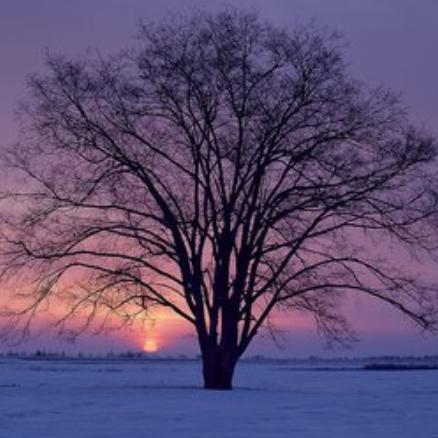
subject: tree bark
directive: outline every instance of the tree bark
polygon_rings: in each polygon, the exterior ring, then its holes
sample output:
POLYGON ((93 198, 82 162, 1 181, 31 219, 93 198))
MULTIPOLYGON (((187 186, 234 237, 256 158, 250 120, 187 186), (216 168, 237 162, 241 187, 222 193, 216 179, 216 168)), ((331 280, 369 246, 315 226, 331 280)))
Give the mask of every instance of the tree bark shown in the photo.
POLYGON ((220 352, 218 347, 210 347, 203 351, 203 368, 204 388, 212 390, 231 390, 233 386, 233 380, 234 372, 237 361, 237 355, 230 351, 220 352))

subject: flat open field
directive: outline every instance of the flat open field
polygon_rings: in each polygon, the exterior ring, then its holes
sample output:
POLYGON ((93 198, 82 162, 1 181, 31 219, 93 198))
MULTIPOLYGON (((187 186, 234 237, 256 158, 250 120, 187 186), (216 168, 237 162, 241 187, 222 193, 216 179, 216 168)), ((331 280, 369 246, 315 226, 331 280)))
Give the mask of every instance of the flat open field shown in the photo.
POLYGON ((0 438, 29 438, 146 437, 150 438, 185 437, 190 438, 205 437, 257 438, 261 437, 328 438, 438 438, 438 370, 396 371, 368 371, 341 366, 336 370, 313 364, 306 366, 284 363, 266 362, 241 364, 236 373, 236 389, 231 392, 210 392, 201 389, 199 362, 182 361, 54 360, 50 361, 0 358, 0 438))

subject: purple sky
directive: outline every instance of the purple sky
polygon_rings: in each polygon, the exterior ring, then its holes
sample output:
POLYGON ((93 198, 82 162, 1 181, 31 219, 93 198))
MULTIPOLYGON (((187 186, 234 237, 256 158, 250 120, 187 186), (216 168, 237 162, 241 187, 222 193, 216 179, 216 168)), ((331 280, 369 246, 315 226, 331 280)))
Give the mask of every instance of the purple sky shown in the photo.
MULTIPOLYGON (((90 47, 109 52, 128 46, 140 19, 160 19, 171 13, 189 11, 194 7, 209 9, 230 5, 256 9, 270 21, 283 25, 289 25, 314 19, 319 23, 342 32, 347 42, 347 59, 355 76, 374 85, 382 83, 400 92, 414 119, 438 133, 438 0, 432 0, 236 0, 228 2, 164 0, 157 1, 141 0, 1 0, 0 21, 0 146, 11 144, 17 132, 13 120, 13 111, 18 101, 25 94, 24 79, 26 74, 41 70, 45 50, 77 55, 90 47)), ((405 326, 399 331, 401 318, 381 305, 364 303, 356 299, 350 303, 354 314, 364 315, 356 325, 363 339, 349 354, 417 353, 438 353, 438 340, 423 340, 405 326)), ((321 353, 321 342, 307 333, 292 334, 285 351, 278 352, 267 341, 261 340, 255 350, 280 355, 300 355, 321 353)), ((108 339, 82 341, 77 348, 89 349, 98 344, 101 350, 119 346, 108 339)), ((168 352, 185 351, 191 342, 185 339, 168 352)))

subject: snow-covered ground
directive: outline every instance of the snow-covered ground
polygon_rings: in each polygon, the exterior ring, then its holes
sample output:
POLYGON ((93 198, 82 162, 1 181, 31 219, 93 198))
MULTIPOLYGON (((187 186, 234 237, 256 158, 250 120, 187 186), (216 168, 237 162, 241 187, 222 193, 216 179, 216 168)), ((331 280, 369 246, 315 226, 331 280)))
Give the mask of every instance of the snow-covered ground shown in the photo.
POLYGON ((0 358, 0 438, 66 438, 77 437, 126 438, 137 437, 160 438, 207 437, 254 438, 290 437, 299 438, 438 438, 438 371, 364 371, 357 369, 319 370, 283 363, 242 363, 236 373, 236 390, 229 392, 214 392, 201 390, 200 369, 198 362, 180 361, 157 362, 145 361, 30 361, 0 358))

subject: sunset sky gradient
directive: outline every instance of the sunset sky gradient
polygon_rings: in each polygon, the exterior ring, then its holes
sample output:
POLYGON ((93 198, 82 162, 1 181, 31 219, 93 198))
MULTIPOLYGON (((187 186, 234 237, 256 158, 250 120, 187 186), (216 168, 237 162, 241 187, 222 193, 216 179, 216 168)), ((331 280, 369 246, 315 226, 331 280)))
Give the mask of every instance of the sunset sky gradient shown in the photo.
MULTIPOLYGON (((0 16, 0 147, 6 147, 13 143, 18 135, 13 113, 19 100, 25 96, 25 75, 42 70, 45 51, 70 55, 82 54, 87 48, 98 48, 104 55, 132 45, 138 22, 142 19, 160 20, 173 13, 188 12, 194 8, 211 9, 230 5, 258 10, 262 16, 274 23, 286 26, 315 19, 318 23, 339 31, 344 35, 346 43, 346 58, 355 77, 372 85, 384 84, 401 93, 413 119, 438 134, 438 2, 434 0, 301 0, 236 0, 227 2, 162 0, 158 2, 146 0, 1 0, 0 16)), ((156 347, 161 354, 197 354, 196 341, 185 324, 167 312, 156 311, 154 322, 140 323, 130 330, 96 337, 87 334, 73 346, 44 334, 19 348, 30 351, 39 348, 57 350, 99 352, 148 349, 152 351, 156 347)), ((383 305, 353 296, 346 305, 353 326, 363 340, 350 350, 331 353, 341 355, 398 354, 438 354, 438 339, 424 339, 396 312, 383 305)), ((305 356, 313 354, 328 354, 324 349, 324 344, 315 334, 309 321, 298 321, 291 323, 288 315, 276 315, 277 324, 281 331, 278 342, 283 348, 279 350, 267 335, 257 341, 248 354, 265 354, 273 356, 305 356)), ((0 183, 4 185, 4 175, 0 174, 0 183)), ((0 303, 5 295, 0 290, 0 303)))

